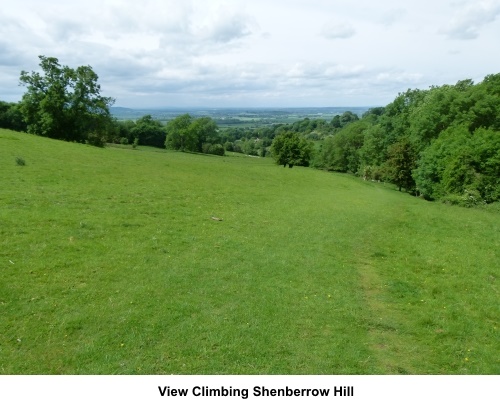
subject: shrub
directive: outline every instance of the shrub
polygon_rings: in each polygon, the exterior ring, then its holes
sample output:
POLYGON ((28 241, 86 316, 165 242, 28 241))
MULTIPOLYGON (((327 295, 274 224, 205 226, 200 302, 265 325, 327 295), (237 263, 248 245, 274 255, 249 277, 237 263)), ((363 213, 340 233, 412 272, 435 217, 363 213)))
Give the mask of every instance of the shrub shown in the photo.
POLYGON ((206 154, 210 154, 223 156, 225 152, 225 151, 224 147, 220 144, 216 144, 204 143, 202 146, 202 152, 206 154))
POLYGON ((26 164, 25 160, 21 157, 16 157, 15 161, 18 166, 25 166, 26 164))
POLYGON ((94 133, 89 133, 87 139, 87 143, 93 146, 100 147, 104 147, 105 145, 106 140, 102 135, 92 132, 94 133))
POLYGON ((442 198, 441 201, 447 204, 453 205, 457 205, 463 207, 467 207, 467 208, 485 205, 486 203, 482 198, 480 194, 477 190, 473 189, 466 189, 462 195, 450 194, 442 198))

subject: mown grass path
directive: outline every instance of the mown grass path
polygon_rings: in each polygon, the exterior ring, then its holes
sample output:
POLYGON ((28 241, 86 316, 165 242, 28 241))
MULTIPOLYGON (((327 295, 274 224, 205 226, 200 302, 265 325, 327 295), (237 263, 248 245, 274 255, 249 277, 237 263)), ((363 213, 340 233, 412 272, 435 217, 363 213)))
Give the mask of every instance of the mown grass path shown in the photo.
POLYGON ((419 200, 388 188, 351 177, 302 168, 284 169, 265 159, 204 156, 144 149, 94 148, 0 130, 0 374, 17 374, 500 374, 500 305, 498 283, 500 264, 499 213, 457 208, 419 200), (26 166, 15 165, 18 155, 26 161, 26 166))

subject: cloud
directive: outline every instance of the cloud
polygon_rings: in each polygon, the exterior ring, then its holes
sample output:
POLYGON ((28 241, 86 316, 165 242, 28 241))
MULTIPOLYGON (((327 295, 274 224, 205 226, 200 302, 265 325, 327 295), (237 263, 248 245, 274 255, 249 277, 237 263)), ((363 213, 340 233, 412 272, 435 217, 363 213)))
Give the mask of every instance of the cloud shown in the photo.
POLYGON ((20 70, 39 71, 38 55, 57 57, 61 64, 73 67, 89 64, 99 76, 103 95, 115 97, 120 106, 235 105, 240 103, 247 105, 330 105, 350 101, 373 104, 382 98, 388 102, 401 90, 444 82, 443 74, 455 81, 463 77, 481 77, 499 68, 487 50, 494 49, 495 39, 500 33, 498 24, 491 24, 500 13, 499 0, 455 0, 453 5, 425 0, 395 3, 388 0, 379 2, 339 0, 275 0, 145 0, 138 2, 119 0, 48 0, 16 0, 5 4, 0 10, 0 99, 19 100, 24 90, 18 84, 20 70), (477 39, 473 45, 465 41, 455 41, 451 47, 446 37, 458 39, 477 39), (480 35, 485 25, 491 35, 480 35))
POLYGON ((407 11, 403 9, 399 8, 395 9, 393 9, 384 13, 379 20, 383 25, 387 26, 391 26, 401 21, 403 17, 407 14, 407 11))
POLYGON ((356 30, 352 26, 352 25, 348 23, 338 22, 327 22, 323 27, 321 31, 322 36, 328 39, 347 39, 352 37, 356 34, 356 30))
POLYGON ((206 36, 207 39, 218 43, 227 43, 241 39, 252 34, 252 28, 253 22, 251 17, 242 13, 228 14, 226 9, 220 9, 212 20, 208 22, 208 25, 203 27, 202 31, 206 36))
POLYGON ((479 2, 460 4, 460 9, 456 11, 453 17, 446 27, 441 30, 441 33, 446 34, 450 39, 465 40, 472 40, 478 38, 480 31, 485 25, 494 21, 500 13, 500 3, 496 1, 481 1, 479 2))

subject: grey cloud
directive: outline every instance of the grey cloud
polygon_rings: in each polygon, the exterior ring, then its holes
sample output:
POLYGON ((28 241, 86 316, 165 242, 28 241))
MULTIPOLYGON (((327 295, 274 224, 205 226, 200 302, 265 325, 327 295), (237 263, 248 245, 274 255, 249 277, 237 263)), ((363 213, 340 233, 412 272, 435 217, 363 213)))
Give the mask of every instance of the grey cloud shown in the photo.
POLYGON ((351 24, 347 23, 341 23, 331 22, 324 25, 321 31, 322 36, 328 39, 347 39, 352 37, 356 34, 356 30, 353 28, 351 24))
POLYGON ((17 48, 10 43, 2 40, 0 40, 0 66, 6 66, 10 67, 24 65, 28 60, 28 59, 24 51, 17 48))
POLYGON ((247 36, 251 34, 248 18, 245 16, 239 15, 227 20, 220 20, 213 26, 212 31, 210 36, 214 41, 219 42, 229 42, 247 36))

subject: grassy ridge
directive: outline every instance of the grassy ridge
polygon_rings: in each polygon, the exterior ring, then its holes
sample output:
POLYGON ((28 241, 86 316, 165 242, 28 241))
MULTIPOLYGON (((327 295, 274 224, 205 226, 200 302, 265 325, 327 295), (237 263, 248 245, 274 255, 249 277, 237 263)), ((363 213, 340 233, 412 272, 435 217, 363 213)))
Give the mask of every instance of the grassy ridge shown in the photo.
POLYGON ((381 186, 348 177, 298 167, 291 170, 276 166, 268 159, 207 156, 149 150, 100 149, 0 130, 0 356, 0 374, 90 373, 95 374, 361 374, 399 373, 440 374, 500 374, 499 239, 500 217, 498 213, 463 209, 425 202, 381 186), (27 166, 15 165, 17 156, 24 158, 27 166))

